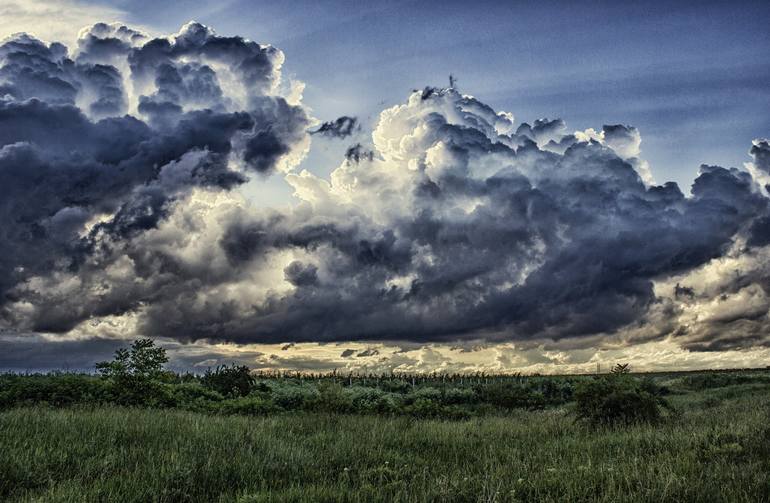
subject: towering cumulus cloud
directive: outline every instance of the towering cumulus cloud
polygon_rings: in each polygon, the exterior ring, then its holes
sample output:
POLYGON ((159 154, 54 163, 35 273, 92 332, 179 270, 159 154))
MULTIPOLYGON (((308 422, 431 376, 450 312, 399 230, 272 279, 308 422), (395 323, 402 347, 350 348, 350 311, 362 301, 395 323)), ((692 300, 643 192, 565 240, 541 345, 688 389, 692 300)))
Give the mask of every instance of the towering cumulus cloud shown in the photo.
POLYGON ((313 129, 314 120, 281 81, 282 52, 239 37, 221 37, 209 28, 192 22, 168 38, 152 38, 120 24, 98 24, 82 32, 76 52, 23 35, 13 36, 0 47, 0 327, 19 332, 102 335, 111 331, 188 340, 250 342, 370 340, 409 342, 482 340, 596 345, 608 340, 627 344, 669 338, 688 350, 709 350, 767 345, 770 273, 769 151, 767 140, 755 140, 745 170, 703 165, 687 195, 674 183, 656 184, 641 156, 639 130, 617 124, 570 133, 561 119, 517 124, 512 117, 454 89, 429 88, 412 93, 405 103, 383 111, 367 145, 353 145, 327 180, 297 168, 315 133, 346 138, 357 124, 348 116, 313 129), (252 177, 280 173, 295 190, 295 205, 256 209, 237 188, 252 177))

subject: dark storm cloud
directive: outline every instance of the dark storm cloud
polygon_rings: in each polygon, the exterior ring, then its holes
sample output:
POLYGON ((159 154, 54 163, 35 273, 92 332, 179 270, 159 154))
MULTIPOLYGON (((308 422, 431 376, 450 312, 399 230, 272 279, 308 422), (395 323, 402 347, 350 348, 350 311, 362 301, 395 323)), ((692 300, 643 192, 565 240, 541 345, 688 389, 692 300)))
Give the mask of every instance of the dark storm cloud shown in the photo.
POLYGON ((298 287, 315 284, 318 280, 317 275, 317 267, 312 264, 303 264, 298 261, 294 261, 287 266, 284 270, 286 279, 292 284, 298 287))
POLYGON ((0 369, 7 372, 48 372, 56 370, 90 372, 95 372, 94 363, 98 361, 110 360, 117 349, 126 345, 123 341, 111 339, 67 340, 55 340, 47 339, 35 334, 24 334, 22 335, 0 335, 0 369))
POLYGON ((35 38, 25 34, 18 34, 4 41, 0 48, 0 79, 4 85, 6 93, 18 100, 36 97, 54 104, 73 104, 78 91, 76 83, 71 80, 74 69, 74 63, 66 57, 66 48, 60 44, 52 44, 47 46, 35 38))
MULTIPOLYGON (((702 350, 767 343, 764 292, 770 285, 761 250, 770 243, 770 209, 755 172, 703 165, 687 197, 674 182, 657 185, 642 177, 639 130, 627 125, 606 125, 599 131, 569 134, 563 121, 543 119, 515 126, 512 117, 453 89, 426 88, 381 115, 370 150, 358 144, 347 149, 344 160, 327 181, 306 171, 285 176, 302 202, 290 208, 254 209, 227 192, 248 181, 245 173, 271 174, 303 147, 311 121, 303 108, 274 93, 283 57, 279 50, 238 37, 220 37, 204 25, 189 23, 175 37, 150 39, 121 25, 97 25, 82 34, 74 61, 63 47, 19 35, 0 47, 0 219, 0 322, 15 329, 63 333, 74 329, 94 332, 82 322, 112 316, 130 319, 137 334, 192 340, 255 342, 369 340, 424 341, 583 340, 648 327, 644 341, 672 335, 685 347, 702 350), (714 296, 689 275, 714 259, 733 260, 740 253, 752 267, 740 281, 725 281, 714 296), (672 321, 692 304, 723 298, 700 328, 672 321), (724 326, 742 328, 730 337, 715 334, 724 326), (670 293, 659 293, 655 286, 670 280, 670 293), (753 301, 751 309, 739 309, 743 296, 753 301)), ((346 138, 358 127, 355 118, 343 117, 320 126, 313 134, 346 138)), ((770 173, 768 142, 757 140, 751 151, 757 173, 770 173)), ((373 357, 376 349, 341 356, 373 357)))
MULTIPOLYGON (((389 339, 394 340, 450 340, 471 334, 498 333, 490 338, 561 338, 614 332, 642 322, 659 303, 652 281, 693 270, 725 254, 743 228, 767 211, 767 201, 748 172, 703 165, 688 197, 673 183, 646 187, 632 164, 623 158, 638 147, 638 132, 629 126, 604 126, 604 140, 618 151, 593 141, 573 143, 562 156, 494 132, 495 115, 452 92, 437 90, 407 107, 413 115, 427 107, 418 123, 425 128, 425 149, 442 147, 440 161, 425 161, 413 174, 412 210, 402 214, 393 206, 383 206, 396 214, 384 229, 366 220, 367 206, 346 218, 357 225, 338 219, 320 226, 298 222, 289 213, 267 222, 242 222, 229 228, 221 245, 233 263, 241 267, 276 250, 296 250, 316 256, 314 281, 297 282, 298 263, 285 270, 287 280, 297 288, 291 293, 273 296, 250 316, 233 319, 220 308, 185 313, 177 320, 169 320, 166 309, 156 304, 146 319, 148 330, 168 335, 185 330, 192 337, 222 337, 226 339, 276 341, 287 336, 299 340, 389 339), (462 109, 465 124, 451 123, 433 108, 448 104, 462 109), (494 156, 499 168, 482 177, 472 173, 489 156, 494 156), (457 201, 479 200, 472 210, 458 211, 457 201), (513 150, 505 144, 522 145, 513 150), (214 333, 212 327, 227 327, 214 333)), ((382 171, 367 178, 376 167, 350 164, 345 169, 356 175, 361 196, 372 203, 374 193, 388 194, 382 174, 399 168, 384 161, 382 171)), ((559 121, 536 121, 539 140, 565 128, 559 121)), ((668 332, 661 326, 657 338, 668 332)))
POLYGON ((349 161, 353 162, 358 163, 364 160, 372 161, 374 156, 373 151, 365 149, 360 143, 358 143, 350 147, 346 150, 345 154, 345 158, 349 161))
POLYGON ((250 168, 260 173, 269 173, 275 166, 278 159, 289 152, 292 147, 303 139, 308 121, 306 114, 301 108, 288 104, 285 99, 278 97, 260 97, 252 100, 253 110, 251 115, 255 123, 253 130, 245 135, 245 143, 244 160, 250 168))
POLYGON ((360 129, 357 118, 346 116, 342 116, 333 121, 325 122, 314 131, 311 132, 311 134, 319 135, 336 138, 345 138, 352 135, 356 131, 360 129))
POLYGON ((172 124, 178 120, 183 112, 183 105, 190 104, 195 107, 220 111, 224 110, 223 94, 213 69, 207 65, 191 64, 183 64, 178 67, 170 64, 163 64, 158 67, 155 82, 156 91, 152 96, 141 96, 138 110, 156 124, 161 125, 172 124))
POLYGON ((232 158, 245 158, 246 166, 265 174, 304 137, 308 121, 302 107, 290 105, 281 97, 261 94, 273 84, 281 58, 279 51, 237 38, 221 38, 206 27, 192 23, 171 39, 151 39, 122 25, 97 24, 81 34, 76 59, 69 59, 66 47, 56 43, 48 45, 22 33, 0 44, 0 216, 4 223, 0 232, 0 319, 11 325, 24 324, 35 331, 66 332, 90 316, 121 314, 145 302, 144 291, 102 282, 99 271, 130 252, 138 276, 175 270, 175 259, 130 248, 129 243, 168 218, 170 211, 194 189, 229 190, 247 181, 247 176, 230 168, 232 158), (31 278, 44 278, 61 273, 78 275, 86 288, 104 284, 111 292, 92 305, 75 306, 26 283, 31 278), (216 72, 209 64, 230 64, 243 84, 244 109, 222 93, 216 72), (149 124, 129 115, 124 80, 131 79, 138 86, 149 75, 156 90, 139 98, 138 111, 150 119, 149 124), (24 323, 12 304, 31 301, 40 312, 24 323), (153 59, 144 46, 167 48, 153 59), (130 64, 138 74, 122 75, 120 69, 130 64), (156 120, 158 115, 168 116, 171 107, 174 117, 156 120))

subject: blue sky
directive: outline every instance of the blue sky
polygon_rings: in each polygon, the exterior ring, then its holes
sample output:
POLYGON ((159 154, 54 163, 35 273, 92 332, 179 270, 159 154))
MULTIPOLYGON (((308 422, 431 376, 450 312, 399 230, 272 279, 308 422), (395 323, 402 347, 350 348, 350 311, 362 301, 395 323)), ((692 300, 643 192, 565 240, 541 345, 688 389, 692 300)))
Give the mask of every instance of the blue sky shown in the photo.
MULTIPOLYGON (((770 135, 770 32, 767 28, 770 6, 769 2, 635 2, 630 6, 614 2, 434 2, 386 1, 366 5, 356 1, 296 2, 232 1, 206 5, 190 0, 167 2, 136 0, 109 3, 127 14, 125 20, 170 33, 191 18, 214 27, 222 34, 238 34, 277 46, 286 53, 285 73, 307 83, 304 100, 323 121, 344 114, 359 116, 365 125, 373 123, 384 106, 402 102, 411 89, 428 85, 444 85, 450 72, 458 76, 459 88, 498 109, 511 110, 519 121, 562 117, 570 129, 598 128, 607 123, 625 123, 639 127, 643 138, 642 151, 658 181, 675 180, 687 191, 701 162, 741 167, 753 138, 770 135)), ((317 151, 305 162, 308 168, 321 174, 333 168, 341 146, 316 142, 314 150, 330 150, 328 155, 317 151)))

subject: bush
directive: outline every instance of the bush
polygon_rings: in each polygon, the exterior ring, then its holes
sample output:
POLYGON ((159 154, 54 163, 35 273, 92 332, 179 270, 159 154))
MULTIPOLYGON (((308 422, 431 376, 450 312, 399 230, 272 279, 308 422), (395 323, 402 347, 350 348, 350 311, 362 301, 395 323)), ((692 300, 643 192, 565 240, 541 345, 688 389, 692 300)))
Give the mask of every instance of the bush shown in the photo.
POLYGON ((667 403, 662 397, 659 389, 650 379, 640 380, 624 373, 619 373, 593 379, 579 384, 575 392, 577 418, 593 426, 611 426, 644 423, 656 423, 662 418, 662 408, 669 408, 667 403))
POLYGON ((478 396, 474 390, 470 388, 448 388, 443 392, 442 401, 446 404, 454 405, 467 404, 475 404, 478 400, 478 396))
POLYGON ((317 403, 320 396, 319 392, 315 387, 299 385, 287 385, 285 386, 279 386, 273 389, 273 400, 277 406, 285 410, 312 409, 313 405, 317 403))
POLYGON ((7 408, 15 406, 42 403, 58 406, 64 406, 81 403, 105 403, 111 399, 111 387, 104 382, 91 376, 80 374, 56 374, 20 376, 7 374, 0 377, 0 408, 7 408))
POLYGON ((162 383, 158 381, 136 376, 124 376, 120 378, 108 381, 110 389, 110 402, 118 405, 127 406, 166 407, 174 407, 176 404, 173 391, 175 386, 162 383))
POLYGON ((482 401, 496 407, 505 409, 522 408, 541 408, 546 404, 543 395, 537 390, 524 385, 508 383, 494 383, 480 386, 477 391, 482 401))
POLYGON ((206 387, 217 392, 226 397, 239 397, 247 396, 251 391, 254 383, 251 371, 248 366, 237 366, 234 364, 231 366, 219 366, 213 371, 207 370, 201 381, 206 387))
POLYGON ((313 407, 315 410, 336 413, 346 413, 353 412, 355 408, 351 394, 344 389, 340 384, 334 383, 323 383, 318 386, 319 394, 313 407))
POLYGON ((189 382, 176 385, 171 388, 174 403, 178 407, 187 410, 201 412, 213 411, 217 408, 217 404, 225 398, 218 392, 211 390, 196 382, 189 382))

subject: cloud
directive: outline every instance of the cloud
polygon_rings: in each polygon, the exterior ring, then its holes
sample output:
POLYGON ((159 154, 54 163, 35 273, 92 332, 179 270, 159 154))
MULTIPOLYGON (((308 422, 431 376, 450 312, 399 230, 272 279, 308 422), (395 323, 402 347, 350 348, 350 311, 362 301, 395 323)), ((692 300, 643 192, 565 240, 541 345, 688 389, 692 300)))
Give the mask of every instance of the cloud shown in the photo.
POLYGON ((85 26, 93 24, 105 19, 111 20, 123 18, 125 13, 115 7, 99 6, 84 2, 73 0, 4 0, 0 8, 0 39, 16 33, 24 31, 44 40, 49 41, 59 41, 68 44, 74 43, 79 30, 85 26))
POLYGON ((343 116, 333 121, 325 122, 310 134, 320 135, 335 138, 345 138, 352 135, 356 131, 361 128, 356 117, 343 116))
POLYGON ((366 150, 360 143, 355 144, 347 149, 345 153, 345 157, 348 161, 358 163, 363 160, 367 160, 371 162, 373 160, 374 152, 370 150, 366 150))
MULTIPOLYGON (((498 347, 513 342, 523 352, 549 347, 548 362, 564 362, 590 347, 671 341, 688 350, 711 351, 767 345, 769 210, 762 176, 769 175, 767 141, 755 140, 746 170, 703 165, 687 197, 675 183, 655 184, 641 155, 641 133, 626 124, 569 133, 562 119, 515 124, 513 116, 453 89, 425 88, 381 113, 368 146, 352 145, 329 178, 296 169, 310 142, 312 118, 296 96, 281 95, 282 51, 238 37, 222 37, 200 23, 189 23, 170 37, 154 38, 121 24, 98 24, 80 32, 77 52, 71 57, 64 46, 19 34, 0 45, 0 266, 0 328, 91 339, 102 330, 204 344, 331 343, 333 364, 361 359, 404 368, 454 367, 440 343, 461 347, 498 348, 502 367, 523 362, 498 347), (257 208, 238 190, 250 177, 281 176, 294 189, 295 205, 257 208), (418 345, 390 354, 374 342, 418 345), (338 348, 334 342, 369 341, 364 348, 338 348)), ((357 126, 355 118, 342 117, 312 133, 348 137, 357 126)), ((263 367, 287 363, 294 346, 281 353, 252 353, 263 367)), ((195 353, 184 364, 220 361, 218 355, 195 353)), ((291 364, 314 369, 304 356, 291 364)))
POLYGON ((301 105, 289 105, 281 95, 270 94, 278 79, 282 53, 240 38, 222 38, 204 26, 192 22, 171 38, 153 39, 122 25, 98 24, 81 32, 78 55, 71 60, 65 47, 57 43, 46 44, 26 34, 15 35, 0 44, 0 178, 3 182, 1 215, 3 222, 0 268, 0 311, 7 324, 27 326, 38 331, 67 332, 91 316, 123 314, 139 306, 148 291, 129 282, 130 274, 150 275, 157 259, 135 242, 167 220, 177 205, 186 206, 195 190, 228 192, 247 181, 249 171, 267 174, 292 162, 305 151, 307 116, 301 105), (90 307, 61 299, 72 291, 62 287, 41 291, 32 284, 52 282, 62 274, 74 279, 69 285, 97 303, 90 307), (138 115, 125 115, 136 89, 144 92, 135 103, 158 102, 176 107, 174 115, 159 119, 153 110, 137 109, 138 115), (112 267, 120 269, 124 282, 120 285, 99 275, 112 267), (242 88, 219 87, 218 82, 239 80, 242 88), (124 267, 123 257, 133 253, 132 268, 124 267), (31 302, 31 313, 17 308, 31 302), (143 79, 149 79, 154 88, 145 88, 143 79), (161 48, 150 55, 148 46, 161 48))

